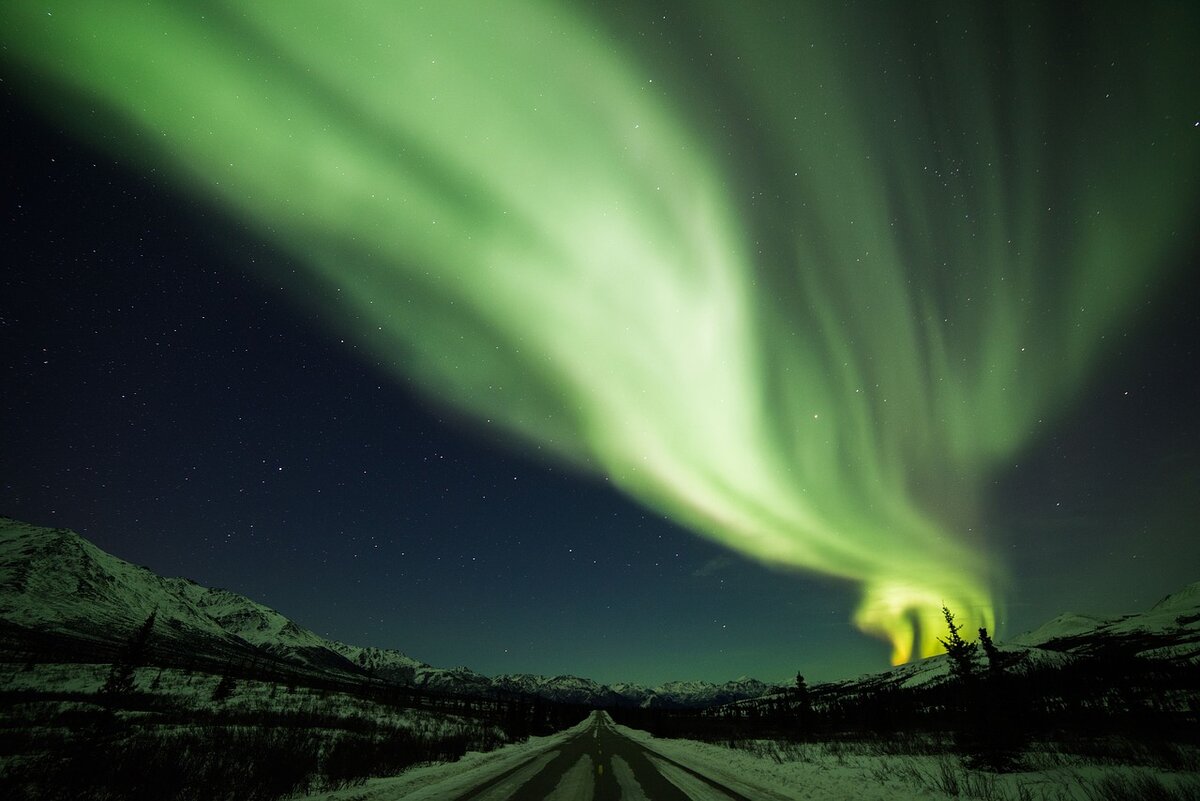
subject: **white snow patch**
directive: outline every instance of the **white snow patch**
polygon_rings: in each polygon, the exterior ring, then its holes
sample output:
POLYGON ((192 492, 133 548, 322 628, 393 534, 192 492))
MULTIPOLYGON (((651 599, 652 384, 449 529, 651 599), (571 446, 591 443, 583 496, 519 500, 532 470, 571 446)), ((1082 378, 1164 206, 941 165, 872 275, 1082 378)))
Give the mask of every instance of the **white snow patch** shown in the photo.
POLYGON ((532 760, 526 765, 514 773, 478 795, 473 797, 473 801, 508 801, 520 787, 544 769, 558 754, 558 750, 551 750, 532 760))
POLYGON ((695 776, 662 759, 651 756, 650 760, 659 773, 693 801, 732 801, 731 796, 718 790, 695 776))
POLYGON ((612 771, 620 789, 622 801, 650 801, 637 780, 631 768, 625 760, 618 755, 612 755, 611 760, 612 771))
POLYGON ((546 801, 593 801, 595 784, 593 761, 586 753, 565 773, 551 794, 547 796, 546 801))

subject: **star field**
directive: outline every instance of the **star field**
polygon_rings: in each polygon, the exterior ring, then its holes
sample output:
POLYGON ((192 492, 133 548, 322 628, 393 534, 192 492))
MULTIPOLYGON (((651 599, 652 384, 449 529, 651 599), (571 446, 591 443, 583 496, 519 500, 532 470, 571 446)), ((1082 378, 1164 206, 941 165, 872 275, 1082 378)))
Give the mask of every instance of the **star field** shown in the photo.
POLYGON ((451 4, 390 26, 395 11, 369 4, 314 28, 301 3, 282 17, 218 10, 201 20, 166 5, 115 9, 102 24, 76 8, 5 12, 4 119, 15 153, 5 218, 0 513, 77 530, 120 557, 253 596, 327 636, 490 672, 576 673, 604 681, 849 675, 937 647, 930 621, 945 602, 970 621, 1010 635, 1063 611, 1129 612, 1197 577, 1200 449, 1196 259, 1200 161, 1192 11, 1157 6, 1131 20, 1102 4, 1084 29, 1054 10, 988 6, 728 12, 714 6, 620 4, 605 12, 522 3, 507 21, 467 18, 451 4))

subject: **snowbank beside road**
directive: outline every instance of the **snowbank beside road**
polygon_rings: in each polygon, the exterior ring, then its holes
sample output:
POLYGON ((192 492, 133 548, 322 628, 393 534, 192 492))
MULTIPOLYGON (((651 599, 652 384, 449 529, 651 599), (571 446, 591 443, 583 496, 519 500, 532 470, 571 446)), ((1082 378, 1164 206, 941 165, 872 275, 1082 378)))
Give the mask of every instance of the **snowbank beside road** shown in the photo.
MULTIPOLYGON (((1193 773, 1127 766, 1079 763, 1023 772, 997 774, 967 769, 955 755, 895 755, 848 752, 820 742, 797 744, 795 751, 774 749, 775 759, 745 750, 691 740, 657 738, 647 732, 613 724, 617 730, 646 749, 757 801, 916 801, 946 801, 957 798, 987 798, 1009 801, 1025 798, 1053 798, 1062 801, 1083 801, 1109 795, 1097 795, 1097 788, 1111 782, 1133 788, 1154 785, 1191 792, 1198 786, 1193 773)), ((1032 754, 1033 762, 1051 765, 1057 760, 1054 756, 1032 754)), ((759 741, 763 752, 772 754, 772 741, 759 741)))
POLYGON ((455 797, 521 766, 523 762, 536 759, 585 731, 592 722, 590 715, 574 727, 543 737, 533 737, 525 742, 509 745, 487 753, 470 752, 456 762, 435 764, 410 769, 397 776, 371 779, 359 786, 317 793, 295 799, 295 801, 392 801, 399 798, 408 801, 441 801, 455 797))
POLYGON ((649 750, 686 767, 748 797, 768 801, 797 801, 802 798, 817 801, 844 801, 847 797, 859 801, 900 801, 904 799, 927 799, 937 801, 951 797, 924 791, 916 793, 909 787, 896 782, 881 783, 866 766, 839 764, 831 758, 826 762, 777 763, 743 751, 691 740, 659 739, 646 732, 614 724, 618 731, 649 750))

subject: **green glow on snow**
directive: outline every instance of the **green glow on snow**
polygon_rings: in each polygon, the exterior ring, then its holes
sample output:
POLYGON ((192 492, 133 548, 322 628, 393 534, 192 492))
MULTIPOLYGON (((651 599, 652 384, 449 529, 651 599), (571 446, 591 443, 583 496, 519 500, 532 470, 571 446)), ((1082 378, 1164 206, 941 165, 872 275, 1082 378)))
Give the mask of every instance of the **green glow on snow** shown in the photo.
POLYGON ((131 2, 4 3, 4 56, 52 109, 119 156, 169 171, 179 186, 215 202, 295 257, 297 293, 318 296, 339 327, 417 387, 527 444, 607 477, 629 495, 713 539, 770 564, 821 571, 862 583, 856 625, 891 642, 895 661, 939 652, 940 606, 949 605, 967 630, 990 626, 1005 574, 979 534, 976 506, 987 481, 1078 395, 1109 341, 1133 321, 1195 218, 1197 138, 1183 113, 1195 96, 1196 11, 1174 3, 1131 20, 1097 14, 1079 26, 1077 42, 1124 54, 1120 64, 1057 65, 1038 6, 1015 6, 1004 14, 949 3, 925 9, 869 5, 861 18, 815 5, 787 22, 738 12, 739 4, 702 3, 686 12, 703 23, 706 66, 688 66, 565 5, 512 0, 502 3, 131 2))

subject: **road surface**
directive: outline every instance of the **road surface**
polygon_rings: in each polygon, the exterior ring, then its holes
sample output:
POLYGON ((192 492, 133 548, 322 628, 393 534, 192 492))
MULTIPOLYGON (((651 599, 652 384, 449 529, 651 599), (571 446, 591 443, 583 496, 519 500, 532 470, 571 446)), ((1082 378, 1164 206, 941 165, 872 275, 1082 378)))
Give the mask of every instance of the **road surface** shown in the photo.
POLYGON ((589 726, 576 736, 557 747, 548 750, 458 796, 455 801, 754 801, 642 746, 617 731, 603 713, 593 712, 589 726))

